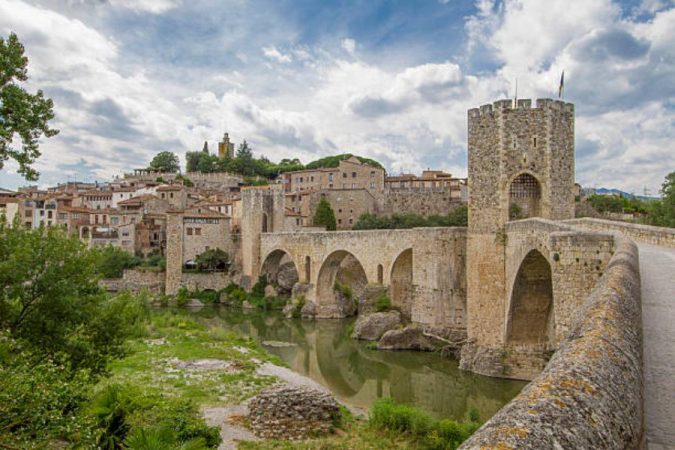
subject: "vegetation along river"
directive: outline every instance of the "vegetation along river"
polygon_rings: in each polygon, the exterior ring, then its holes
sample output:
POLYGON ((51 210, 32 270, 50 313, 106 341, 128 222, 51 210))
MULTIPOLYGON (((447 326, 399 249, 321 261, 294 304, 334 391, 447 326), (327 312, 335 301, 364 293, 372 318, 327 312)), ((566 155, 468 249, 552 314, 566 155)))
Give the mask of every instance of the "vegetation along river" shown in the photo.
POLYGON ((460 371, 457 362, 435 353, 404 351, 390 352, 371 349, 367 342, 352 340, 348 334, 354 319, 313 321, 287 319, 277 312, 245 311, 224 307, 206 307, 191 313, 209 326, 233 330, 256 340, 269 352, 281 358, 292 370, 309 377, 330 389, 338 399, 351 406, 366 409, 379 397, 392 397, 395 401, 418 407, 439 418, 465 419, 469 408, 476 407, 484 420, 489 418, 518 393, 526 383, 518 381, 491 378, 460 371))

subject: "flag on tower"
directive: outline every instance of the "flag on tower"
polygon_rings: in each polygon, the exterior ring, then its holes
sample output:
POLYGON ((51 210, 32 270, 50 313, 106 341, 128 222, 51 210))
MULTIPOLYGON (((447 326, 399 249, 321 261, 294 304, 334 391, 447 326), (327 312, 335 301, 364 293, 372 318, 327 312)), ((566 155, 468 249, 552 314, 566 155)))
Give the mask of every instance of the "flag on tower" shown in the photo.
POLYGON ((564 71, 563 69, 561 76, 558 95, 560 99, 562 97, 564 89, 564 71))

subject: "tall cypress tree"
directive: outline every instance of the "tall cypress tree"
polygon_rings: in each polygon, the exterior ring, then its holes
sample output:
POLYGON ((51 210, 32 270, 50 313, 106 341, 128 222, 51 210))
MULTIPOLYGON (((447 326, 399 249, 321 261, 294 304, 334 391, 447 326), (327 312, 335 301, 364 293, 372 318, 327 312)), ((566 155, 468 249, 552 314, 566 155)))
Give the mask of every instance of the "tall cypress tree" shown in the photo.
POLYGON ((325 197, 322 197, 315 213, 313 222, 315 226, 325 226, 327 231, 332 231, 336 230, 336 220, 334 212, 330 204, 325 197))

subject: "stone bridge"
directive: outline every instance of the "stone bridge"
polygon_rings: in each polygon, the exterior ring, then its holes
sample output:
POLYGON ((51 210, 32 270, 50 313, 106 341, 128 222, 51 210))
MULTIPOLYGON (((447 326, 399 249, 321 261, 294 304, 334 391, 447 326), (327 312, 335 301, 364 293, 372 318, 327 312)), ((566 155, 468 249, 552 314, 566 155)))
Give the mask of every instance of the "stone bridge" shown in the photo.
POLYGON ((314 302, 317 308, 317 318, 335 318, 343 315, 338 306, 334 286, 341 269, 350 264, 353 282, 373 287, 388 288, 393 305, 401 308, 402 312, 415 322, 431 326, 465 327, 466 288, 465 261, 466 228, 422 228, 420 229, 323 232, 299 232, 263 233, 261 237, 260 264, 259 273, 267 274, 273 281, 282 261, 292 261, 296 267, 306 300, 314 302))

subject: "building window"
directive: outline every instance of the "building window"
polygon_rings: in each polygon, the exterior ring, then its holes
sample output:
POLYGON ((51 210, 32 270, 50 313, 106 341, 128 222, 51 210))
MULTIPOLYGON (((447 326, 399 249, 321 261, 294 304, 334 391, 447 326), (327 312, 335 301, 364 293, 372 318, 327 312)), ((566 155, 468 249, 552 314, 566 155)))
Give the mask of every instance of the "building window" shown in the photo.
POLYGON ((330 173, 329 176, 329 182, 333 182, 333 178, 334 174, 332 173, 330 173))
POLYGON ((373 182, 370 183, 370 188, 373 189, 375 188, 375 183, 373 182))
POLYGON ((195 235, 199 236, 200 234, 201 236, 201 228, 195 228, 195 235))
POLYGON ((342 219, 338 219, 338 224, 342 224, 342 219))
POLYGON ((333 185, 334 187, 333 183, 330 183, 329 185, 329 189, 333 189, 333 185))
POLYGON ((314 180, 314 176, 311 176, 310 179, 311 182, 315 181, 314 180))
POLYGON ((342 209, 338 209, 338 212, 341 213, 342 213, 342 209))
POLYGON ((356 172, 352 172, 352 178, 356 178, 357 174, 356 172))
POLYGON ((44 210, 40 210, 40 216, 44 216, 44 210))
POLYGON ((350 226, 353 222, 353 220, 351 217, 349 220, 349 221, 350 226))
POLYGON ((191 228, 187 228, 187 235, 189 236, 193 235, 193 229, 191 228))
POLYGON ((172 198, 174 197, 174 194, 172 193, 169 194, 171 199, 172 198))
POLYGON ((370 174, 371 177, 374 177, 375 175, 375 171, 371 171, 370 174))
POLYGON ((161 193, 161 198, 164 199, 165 197, 165 193, 161 193))
POLYGON ((347 178, 347 173, 345 172, 343 172, 343 178, 347 178))
POLYGON ((32 217, 32 211, 30 210, 26 210, 25 213, 25 217, 28 218, 32 217))
POLYGON ((50 211, 48 211, 48 219, 52 219, 53 217, 53 213, 50 209, 50 211))

